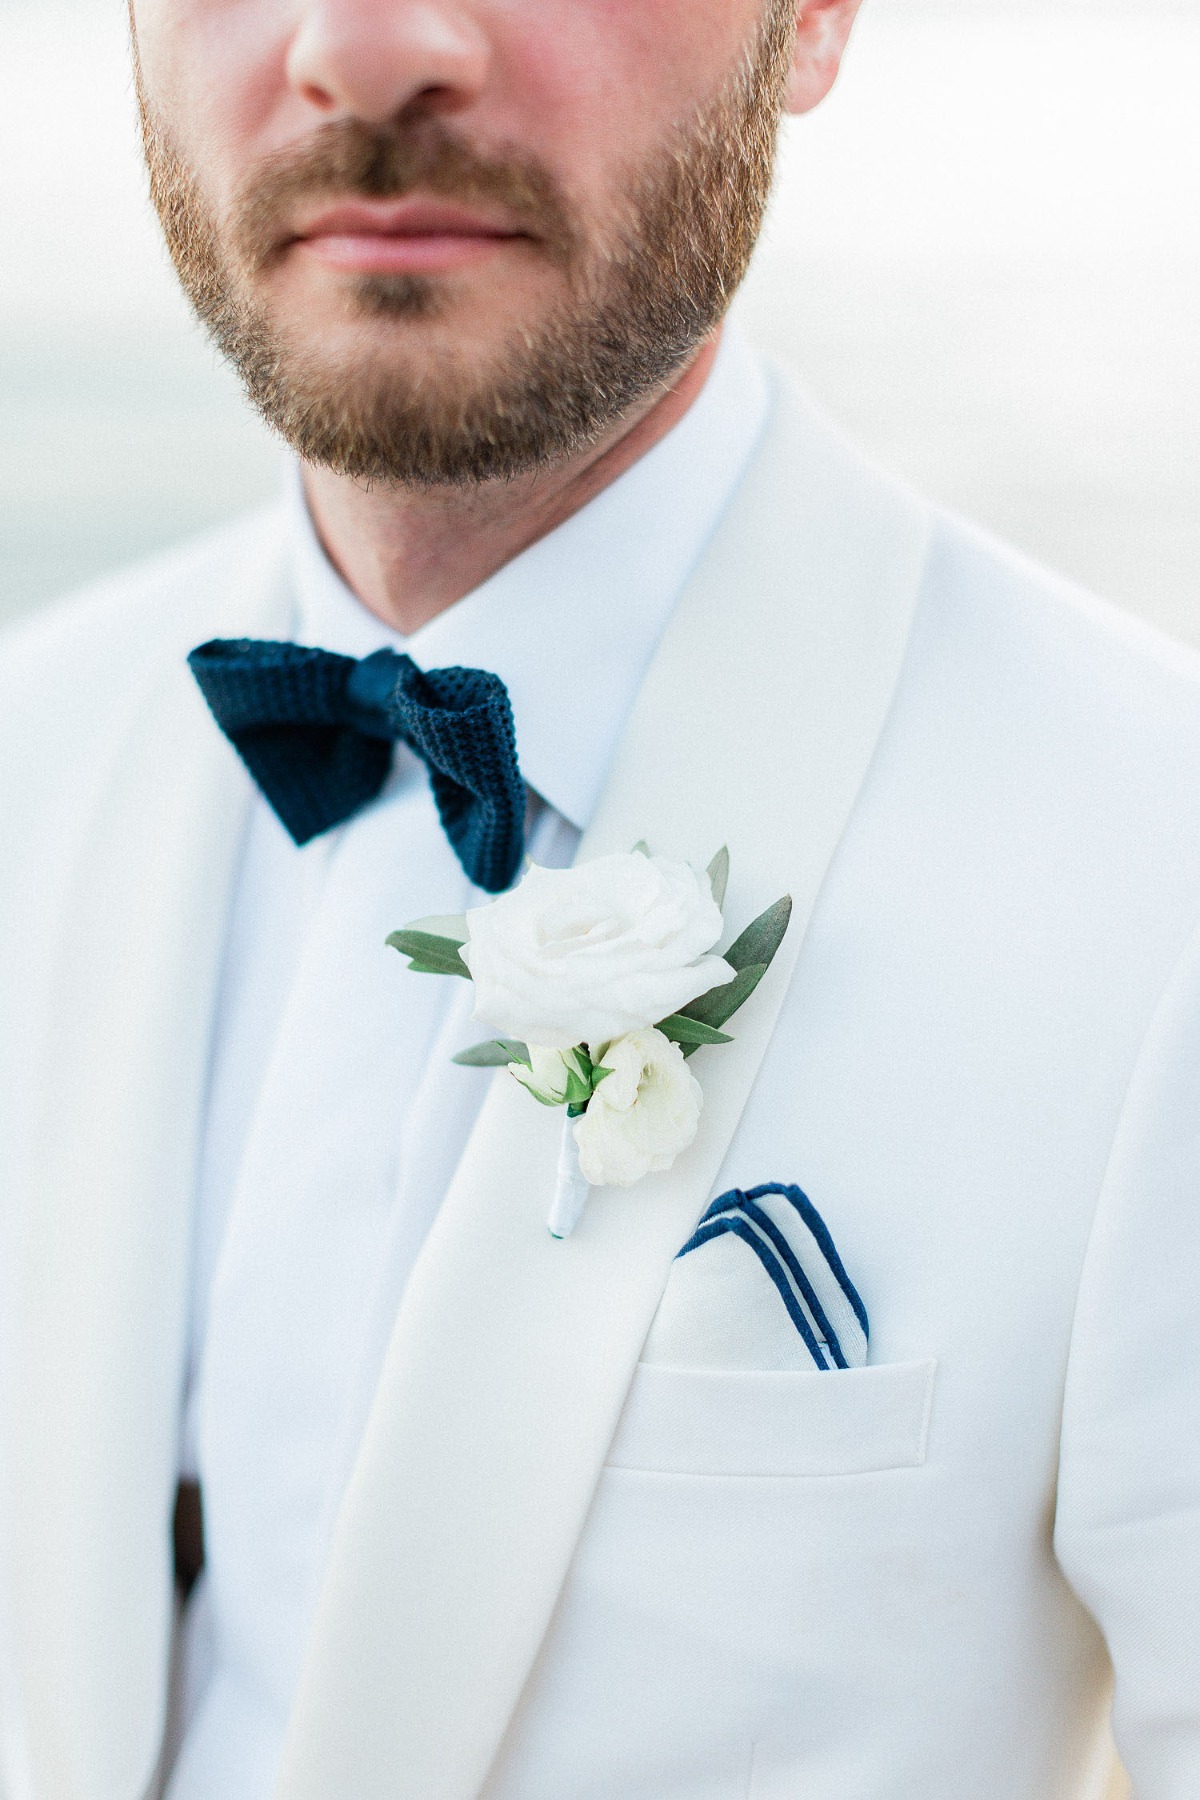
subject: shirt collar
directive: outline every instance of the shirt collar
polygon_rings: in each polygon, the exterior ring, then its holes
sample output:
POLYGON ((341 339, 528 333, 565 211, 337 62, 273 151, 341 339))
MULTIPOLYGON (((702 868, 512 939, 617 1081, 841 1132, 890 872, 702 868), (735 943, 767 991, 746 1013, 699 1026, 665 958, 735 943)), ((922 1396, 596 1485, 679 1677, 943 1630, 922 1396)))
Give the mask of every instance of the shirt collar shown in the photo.
POLYGON ((490 669, 505 682, 512 700, 521 770, 531 787, 581 831, 590 821, 627 717, 674 604, 739 482, 769 412, 771 390, 761 359, 727 328, 711 372, 697 399, 669 433, 585 506, 436 618, 406 638, 391 630, 364 607, 333 569, 314 530, 297 471, 291 502, 298 640, 359 657, 385 646, 405 652, 422 668, 462 665, 490 669))

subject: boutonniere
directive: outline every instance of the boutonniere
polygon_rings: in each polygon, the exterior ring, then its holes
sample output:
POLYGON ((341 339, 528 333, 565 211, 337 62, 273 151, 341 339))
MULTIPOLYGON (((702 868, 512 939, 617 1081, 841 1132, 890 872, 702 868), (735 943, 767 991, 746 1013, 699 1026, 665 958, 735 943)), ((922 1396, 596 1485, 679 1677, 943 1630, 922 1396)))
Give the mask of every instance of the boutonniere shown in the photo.
POLYGON ((473 1017, 498 1035, 453 1058, 462 1065, 505 1067, 541 1105, 565 1108, 563 1144, 548 1225, 554 1237, 570 1235, 593 1186, 631 1187, 650 1172, 667 1170, 695 1138, 703 1101, 702 1086, 687 1064, 697 1050, 734 1041, 722 1029, 756 989, 784 938, 791 914, 791 897, 779 899, 718 954, 730 857, 722 849, 704 873, 636 846, 633 852, 606 855, 561 871, 532 866, 512 890, 459 918, 421 920, 387 938, 417 972, 467 978, 476 987, 473 1017))

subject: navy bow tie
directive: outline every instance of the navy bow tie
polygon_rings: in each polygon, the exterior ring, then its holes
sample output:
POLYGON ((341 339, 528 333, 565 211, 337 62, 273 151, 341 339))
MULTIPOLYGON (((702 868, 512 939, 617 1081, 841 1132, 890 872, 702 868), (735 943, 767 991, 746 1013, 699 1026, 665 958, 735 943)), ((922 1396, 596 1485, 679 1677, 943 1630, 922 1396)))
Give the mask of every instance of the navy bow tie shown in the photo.
POLYGON ((214 716, 294 841, 300 845, 347 819, 377 795, 388 776, 395 741, 403 741, 425 762, 443 828, 471 882, 491 893, 507 888, 519 868, 523 850, 526 790, 519 772, 511 704, 503 681, 487 671, 456 667, 422 672, 409 657, 386 648, 360 660, 296 644, 245 639, 209 641, 189 654, 188 663, 214 716))

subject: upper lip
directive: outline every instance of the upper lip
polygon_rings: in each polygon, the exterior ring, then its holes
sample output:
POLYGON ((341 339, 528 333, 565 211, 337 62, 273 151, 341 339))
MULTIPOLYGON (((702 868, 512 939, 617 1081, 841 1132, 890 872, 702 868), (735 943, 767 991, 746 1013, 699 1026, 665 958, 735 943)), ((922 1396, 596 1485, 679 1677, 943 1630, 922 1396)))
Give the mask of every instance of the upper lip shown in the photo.
POLYGON ((352 202, 328 208, 300 224, 291 235, 293 239, 309 239, 324 236, 376 236, 399 237, 441 236, 481 236, 502 237, 526 235, 522 228, 505 219, 453 203, 413 197, 391 202, 352 202))

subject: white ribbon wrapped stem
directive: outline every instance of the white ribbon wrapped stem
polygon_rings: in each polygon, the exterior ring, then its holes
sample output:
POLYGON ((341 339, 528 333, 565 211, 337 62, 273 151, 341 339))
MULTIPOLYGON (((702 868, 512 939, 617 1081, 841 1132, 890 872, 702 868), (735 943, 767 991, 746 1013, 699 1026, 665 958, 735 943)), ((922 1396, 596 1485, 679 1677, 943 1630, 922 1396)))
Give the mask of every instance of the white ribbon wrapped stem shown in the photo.
POLYGON ((573 1132, 574 1121, 567 1115, 564 1120, 554 1194, 547 1221, 548 1230, 554 1238, 562 1239, 571 1235, 582 1215, 590 1189, 580 1170, 578 1149, 573 1132))

